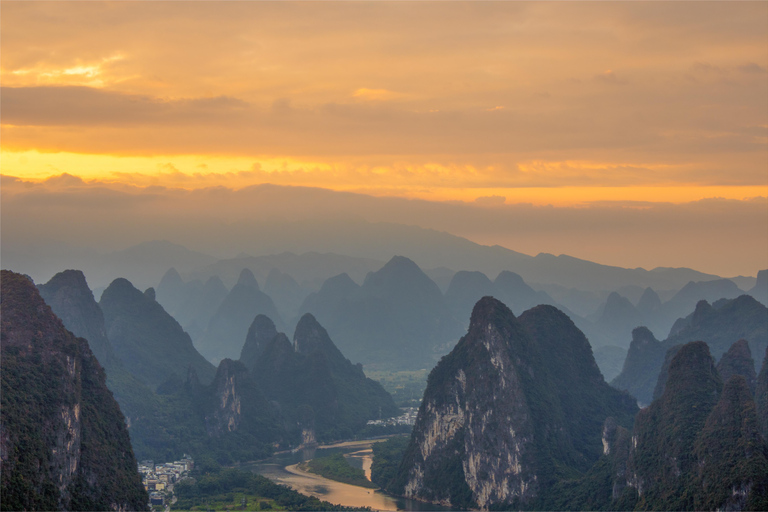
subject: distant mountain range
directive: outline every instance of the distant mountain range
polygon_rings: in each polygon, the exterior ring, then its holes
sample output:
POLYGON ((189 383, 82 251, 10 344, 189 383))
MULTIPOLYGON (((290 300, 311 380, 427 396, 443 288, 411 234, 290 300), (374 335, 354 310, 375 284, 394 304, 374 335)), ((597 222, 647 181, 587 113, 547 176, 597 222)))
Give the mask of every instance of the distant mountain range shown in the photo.
POLYGON ((704 300, 698 302, 694 312, 676 322, 668 338, 663 341, 657 340, 649 330, 643 327, 634 330, 631 344, 621 373, 610 383, 615 387, 628 391, 643 404, 649 404, 661 391, 654 392, 660 374, 663 370, 665 359, 669 362, 674 355, 673 349, 691 341, 706 341, 713 357, 718 359, 729 350, 732 344, 742 339, 747 341, 751 354, 762 354, 768 346, 768 309, 748 294, 733 299, 722 299, 711 304, 704 300))
MULTIPOLYGON (((390 395, 377 383, 365 377, 361 366, 352 364, 338 349, 322 326, 310 315, 304 315, 298 323, 292 344, 284 334, 278 333, 272 320, 263 315, 255 315, 246 326, 233 358, 224 357, 216 367, 201 356, 176 320, 157 302, 153 287, 141 292, 124 278, 114 279, 97 304, 81 271, 70 270, 58 274, 39 288, 66 325, 94 339, 107 374, 107 384, 125 413, 134 449, 141 458, 164 457, 172 458, 187 453, 213 457, 221 462, 264 458, 276 447, 294 447, 300 444, 335 440, 353 436, 366 427, 367 420, 395 417, 399 412, 390 395)), ((236 285, 228 296, 235 302, 247 303, 254 293, 260 293, 253 275, 245 269, 241 281, 243 292, 236 285)))
MULTIPOLYGON (((629 269, 595 263, 565 255, 542 254, 531 256, 499 246, 485 246, 448 233, 400 224, 374 223, 359 220, 333 223, 307 222, 269 227, 261 226, 240 242, 241 250, 251 250, 254 256, 243 253, 237 257, 223 260, 167 241, 155 240, 106 254, 99 253, 95 250, 59 242, 38 242, 32 245, 3 244, 2 257, 4 266, 30 275, 43 282, 63 268, 81 268, 94 288, 99 290, 116 277, 125 277, 140 288, 156 285, 166 270, 173 266, 180 274, 203 281, 217 274, 229 288, 233 286, 242 268, 250 268, 261 284, 273 267, 289 274, 300 284, 306 282, 311 287, 332 276, 344 272, 360 283, 367 272, 375 269, 395 255, 406 255, 422 268, 479 271, 493 277, 506 270, 518 273, 526 282, 538 285, 555 284, 566 289, 574 288, 587 291, 618 290, 624 286, 651 287, 657 290, 679 289, 689 282, 715 280, 718 276, 683 268, 629 269)), ((216 252, 237 250, 238 242, 216 247, 216 252)))

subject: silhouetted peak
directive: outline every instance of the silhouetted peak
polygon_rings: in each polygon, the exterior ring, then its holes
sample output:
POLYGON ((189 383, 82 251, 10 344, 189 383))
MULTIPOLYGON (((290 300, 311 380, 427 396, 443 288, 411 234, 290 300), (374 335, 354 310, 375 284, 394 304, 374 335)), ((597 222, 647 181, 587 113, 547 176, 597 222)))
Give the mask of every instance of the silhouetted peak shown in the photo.
POLYGON ((741 339, 733 344, 726 353, 725 352, 716 366, 721 378, 724 382, 729 380, 732 376, 737 375, 743 376, 749 388, 750 393, 754 395, 757 377, 754 367, 754 361, 747 340, 741 339))
POLYGON ((153 287, 149 287, 144 291, 144 295, 151 300, 154 301, 156 300, 156 293, 154 288, 153 287))
POLYGON ((702 341, 694 341, 681 346, 672 359, 669 368, 668 376, 663 393, 665 397, 671 393, 678 400, 683 401, 687 400, 689 395, 710 391, 717 393, 722 385, 707 344, 702 341))
POLYGON ((644 291, 639 300, 637 305, 637 309, 643 312, 651 312, 656 310, 662 306, 661 300, 657 293, 651 288, 647 287, 644 291))
POLYGON ((696 305, 692 318, 692 325, 698 325, 703 321, 710 316, 714 309, 706 300, 700 300, 696 305))
MULTIPOLYGON (((63 325, 46 304, 32 280, 25 275, 2 269, 1 274, 2 293, 0 297, 3 317, 3 344, 13 344, 22 343, 31 347, 32 345, 28 340, 21 337, 17 339, 6 338, 6 323, 16 321, 15 314, 28 315, 29 311, 36 311, 38 315, 33 318, 35 322, 34 329, 40 330, 39 325, 48 324, 54 324, 59 329, 63 329, 63 325), (7 305, 11 305, 10 310, 7 305)), ((36 342, 38 338, 33 338, 36 342)))
POLYGON ((246 287, 250 287, 254 288, 258 290, 259 286, 257 281, 252 271, 248 268, 244 268, 241 272, 238 279, 237 286, 246 287))
POLYGON ((625 297, 614 291, 609 294, 606 300, 605 307, 605 313, 633 310, 635 309, 631 302, 625 297))
POLYGON ((493 297, 487 296, 480 299, 475 305, 471 315, 469 331, 488 328, 497 323, 499 319, 516 319, 511 310, 503 303, 493 297))
POLYGON ((248 331, 248 338, 256 338, 264 340, 270 340, 278 334, 274 323, 270 318, 263 314, 259 314, 254 319, 248 331))
POLYGON ((235 363, 232 359, 224 358, 219 364, 217 371, 216 380, 219 380, 221 378, 225 378, 236 369, 235 363))
POLYGON ((309 354, 318 350, 325 352, 329 347, 329 345, 333 345, 327 332, 320 324, 311 313, 306 313, 300 319, 296 327, 294 335, 294 350, 298 353, 309 354))
POLYGON ((182 279, 180 275, 174 267, 172 267, 162 276, 159 286, 161 288, 176 288, 181 286, 184 284, 182 279))
POLYGON ((395 255, 380 269, 389 271, 396 270, 421 270, 416 263, 407 257, 395 255))
POLYGON ((504 287, 505 288, 515 289, 520 288, 530 288, 527 284, 519 274, 506 270, 504 270, 497 276, 494 282, 495 285, 504 287))
POLYGON ((227 294, 228 290, 221 279, 217 276, 211 276, 205 283, 204 287, 207 293, 211 293, 222 292, 222 291, 227 294))
POLYGON ((395 256, 385 264, 382 268, 375 272, 369 273, 365 280, 365 285, 376 283, 388 283, 414 279, 429 279, 415 262, 403 256, 395 256))
POLYGON ((742 359, 747 360, 745 359, 753 360, 750 348, 749 347, 748 341, 744 339, 739 339, 741 340, 736 341, 723 356, 724 357, 742 359))
POLYGON ((40 285, 39 288, 44 287, 51 291, 55 291, 64 287, 70 287, 78 289, 88 290, 90 292, 83 272, 79 270, 73 270, 69 269, 58 273, 51 278, 48 282, 43 285, 40 285))
POLYGON ((122 300, 130 298, 134 300, 143 295, 139 290, 135 288, 131 282, 124 278, 117 278, 110 283, 110 285, 106 288, 102 294, 100 302, 107 300, 122 300))
POLYGON ((247 368, 239 361, 235 361, 226 357, 219 363, 213 383, 213 385, 216 389, 220 389, 234 385, 235 378, 239 375, 247 373, 247 368))
POLYGON ((762 308, 766 308, 760 302, 750 295, 746 294, 743 294, 729 301, 725 300, 724 304, 737 309, 741 308, 745 309, 755 307, 762 308))
POLYGON ((268 345, 278 333, 274 324, 270 318, 262 314, 258 314, 254 319, 250 326, 243 346, 239 358, 247 367, 253 369, 268 345))
POLYGON ((644 326, 636 327, 632 332, 632 344, 641 345, 656 344, 660 343, 653 334, 648 328, 644 326))
POLYGON ((350 277, 347 273, 343 273, 326 279, 322 285, 319 292, 320 295, 346 295, 359 288, 359 287, 350 277))
POLYGON ((469 289, 486 288, 490 289, 492 287, 492 283, 488 277, 484 273, 477 271, 460 271, 455 273, 449 285, 447 293, 450 293, 452 289, 460 288, 469 289))
POLYGON ((596 382, 603 382, 603 377, 594 359, 589 341, 573 322, 570 317, 556 307, 549 305, 540 305, 526 311, 518 317, 519 321, 534 338, 542 353, 546 354, 552 369, 562 377, 567 372, 573 377, 572 382, 582 382, 589 380, 596 382))

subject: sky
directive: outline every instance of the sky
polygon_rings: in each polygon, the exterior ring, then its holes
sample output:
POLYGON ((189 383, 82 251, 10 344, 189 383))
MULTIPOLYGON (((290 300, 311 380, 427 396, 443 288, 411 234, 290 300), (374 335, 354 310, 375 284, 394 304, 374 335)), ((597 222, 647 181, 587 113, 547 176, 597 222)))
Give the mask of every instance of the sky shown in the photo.
MULTIPOLYGON (((25 193, 49 194, 34 216, 44 224, 66 213, 74 223, 95 213, 109 218, 111 205, 102 199, 105 190, 137 197, 167 198, 165 203, 197 215, 215 214, 208 204, 178 204, 184 194, 221 190, 245 202, 236 192, 265 183, 355 193, 377 205, 375 218, 441 229, 487 245, 497 243, 525 253, 564 253, 620 266, 688 266, 722 275, 753 274, 768 266, 768 8, 767 2, 11 2, 3 1, 0 22, 0 155, 2 159, 4 231, 14 234, 25 228, 18 218, 11 230, 6 219, 26 212, 25 193)), ((232 215, 249 215, 252 210, 234 208, 232 215)))

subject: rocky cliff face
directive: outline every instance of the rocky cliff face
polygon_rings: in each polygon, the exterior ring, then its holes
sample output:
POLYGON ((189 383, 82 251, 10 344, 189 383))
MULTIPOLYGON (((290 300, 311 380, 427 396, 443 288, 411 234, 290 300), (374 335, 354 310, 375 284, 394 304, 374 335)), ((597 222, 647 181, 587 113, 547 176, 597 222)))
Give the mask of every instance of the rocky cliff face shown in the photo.
POLYGON ((207 405, 204 412, 206 429, 210 437, 220 437, 228 433, 248 434, 263 443, 280 441, 283 435, 280 426, 279 414, 267 400, 256 382, 242 362, 225 359, 219 365, 216 376, 210 386, 202 393, 207 396, 207 405))
POLYGON ((0 426, 0 457, 2 461, 2 497, 4 510, 75 510, 145 510, 148 499, 141 483, 124 419, 117 404, 106 387, 104 372, 85 341, 68 331, 45 303, 32 282, 23 276, 2 270, 2 422, 0 426))
POLYGON ((576 425, 566 412, 564 401, 569 385, 576 395, 586 392, 598 396, 599 408, 631 421, 636 408, 631 398, 608 387, 602 380, 585 338, 562 313, 549 306, 536 307, 518 320, 503 303, 486 296, 474 308, 468 332, 431 373, 410 443, 402 462, 393 490, 409 497, 463 508, 508 506, 514 508, 530 504, 566 473, 588 466, 602 454, 601 428, 606 416, 603 411, 587 412, 593 404, 584 404, 584 409, 569 412, 591 416, 584 424, 576 425), (587 366, 553 378, 572 356, 586 358, 587 366), (564 361, 552 372, 549 359, 561 357, 564 361), (606 404, 601 400, 606 396, 612 398, 606 404))

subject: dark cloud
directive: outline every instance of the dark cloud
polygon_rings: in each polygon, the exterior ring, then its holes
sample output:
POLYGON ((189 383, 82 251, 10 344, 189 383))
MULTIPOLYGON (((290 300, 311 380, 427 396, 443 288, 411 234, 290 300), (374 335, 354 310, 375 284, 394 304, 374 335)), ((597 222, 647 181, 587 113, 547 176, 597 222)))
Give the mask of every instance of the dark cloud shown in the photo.
POLYGON ((763 74, 768 73, 768 69, 765 67, 752 62, 739 66, 739 70, 744 73, 755 74, 763 74))
POLYGON ((46 126, 50 125, 67 126, 161 124, 195 124, 223 120, 225 115, 228 121, 235 120, 237 115, 249 109, 248 104, 235 98, 224 97, 165 100, 144 95, 129 94, 81 86, 40 86, 36 87, 0 87, 0 100, 3 106, 2 124, 46 126))

